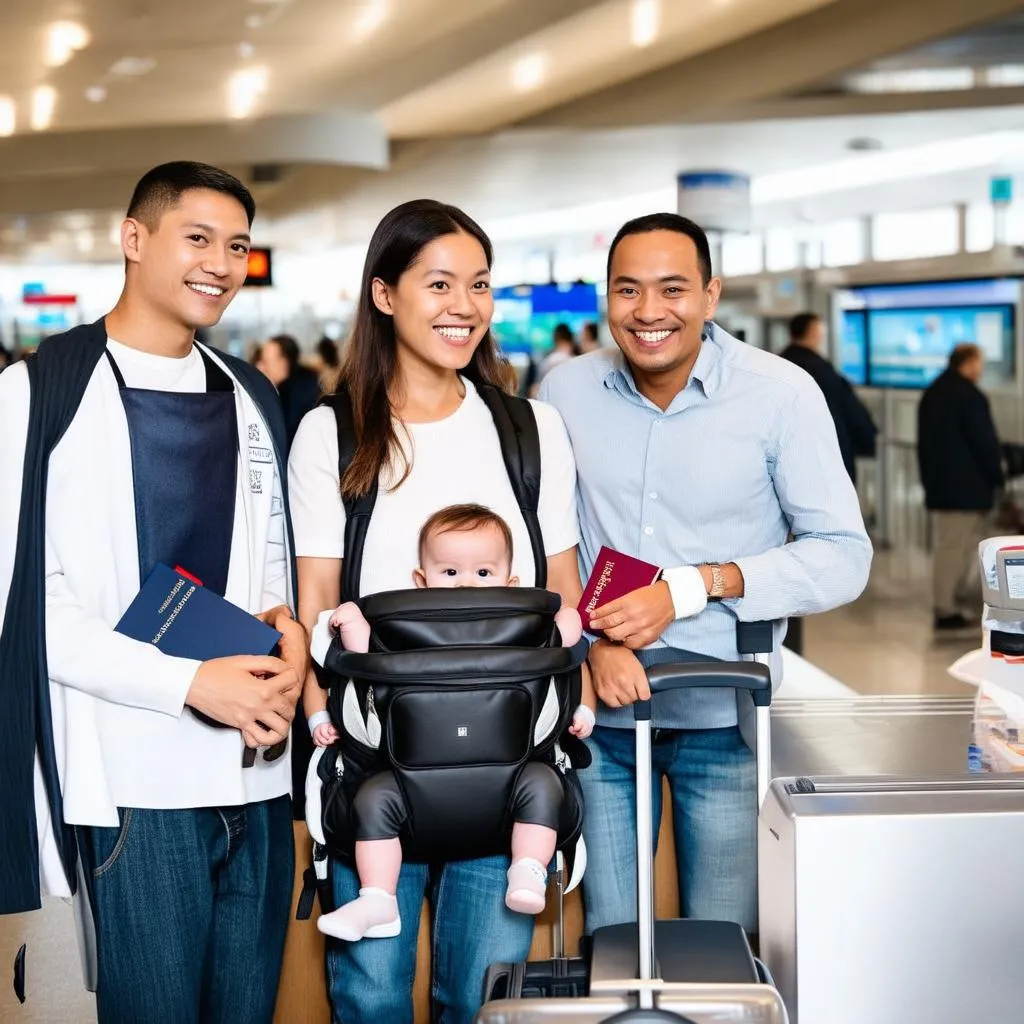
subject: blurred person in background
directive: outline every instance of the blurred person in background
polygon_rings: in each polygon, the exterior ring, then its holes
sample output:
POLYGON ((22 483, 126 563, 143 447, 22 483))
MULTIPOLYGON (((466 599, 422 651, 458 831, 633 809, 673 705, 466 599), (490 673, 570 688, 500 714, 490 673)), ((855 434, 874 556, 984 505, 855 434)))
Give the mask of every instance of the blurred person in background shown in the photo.
POLYGON ((790 344, 780 355, 805 370, 815 381, 823 394, 835 427, 843 462, 852 481, 856 482, 856 457, 875 455, 875 441, 878 430, 868 410, 857 397, 851 385, 822 353, 826 339, 825 325, 817 314, 807 312, 794 315, 789 324, 790 344))
POLYGON ((977 544, 987 536, 996 492, 1003 482, 1001 451, 988 400, 978 385, 984 369, 983 352, 977 344, 964 343, 954 346, 946 369, 924 392, 918 408, 918 463, 927 509, 932 513, 934 558, 933 575, 934 628, 938 634, 970 627, 980 600, 977 544))
POLYGON ((11 354, 4 345, 0 341, 0 373, 12 362, 11 354))
POLYGON ((277 388, 283 406, 289 449, 303 416, 315 406, 321 394, 320 380, 316 372, 301 364, 298 342, 291 335, 281 334, 272 337, 260 347, 255 365, 277 388))
POLYGON ((340 367, 340 357, 338 343, 326 335, 317 343, 313 364, 313 368, 319 377, 321 391, 326 394, 333 392, 336 382, 340 367))
POLYGON ((538 366, 535 378, 530 382, 529 394, 533 395, 546 376, 554 369, 578 355, 579 351, 574 334, 567 323, 559 323, 554 328, 552 338, 552 348, 538 366))
POLYGON ((598 349, 601 345, 598 335, 598 324, 594 322, 588 322, 583 325, 579 343, 579 350, 580 354, 585 354, 598 349))

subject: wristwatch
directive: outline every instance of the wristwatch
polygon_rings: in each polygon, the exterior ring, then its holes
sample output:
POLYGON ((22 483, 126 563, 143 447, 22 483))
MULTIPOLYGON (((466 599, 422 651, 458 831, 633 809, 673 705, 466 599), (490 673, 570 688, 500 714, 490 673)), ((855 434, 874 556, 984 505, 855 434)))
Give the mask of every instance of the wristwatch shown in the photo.
POLYGON ((707 595, 711 599, 721 599, 725 592, 725 580, 721 565, 713 563, 708 565, 711 572, 712 583, 707 595))

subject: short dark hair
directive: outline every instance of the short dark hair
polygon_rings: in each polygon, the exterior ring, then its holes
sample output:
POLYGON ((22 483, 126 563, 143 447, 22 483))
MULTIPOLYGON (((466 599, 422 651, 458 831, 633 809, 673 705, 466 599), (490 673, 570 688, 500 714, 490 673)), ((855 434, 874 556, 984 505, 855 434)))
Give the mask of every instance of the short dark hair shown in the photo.
POLYGON ((790 319, 789 324, 789 334, 791 341, 797 342, 801 341, 805 338, 811 327, 821 319, 818 314, 811 312, 801 312, 790 319))
POLYGON ((982 351, 979 345, 971 342, 965 342, 955 345, 951 352, 949 357, 948 368, 955 371, 959 372, 965 364, 976 358, 982 358, 982 351))
POLYGON ((461 504, 444 507, 432 515, 422 527, 418 542, 419 558, 422 566, 425 546, 428 541, 439 534, 456 531, 460 532, 475 530, 488 526, 497 527, 503 539, 510 568, 513 560, 513 540, 510 528, 502 517, 485 506, 474 504, 461 504))
POLYGON ((621 227, 612 242, 608 253, 607 276, 610 281, 612 262, 616 249, 622 240, 628 236, 659 231, 669 231, 684 235, 693 241, 697 251, 698 265, 704 287, 708 284, 712 277, 712 268, 710 246, 706 234, 702 228, 694 222, 678 214, 666 212, 646 215, 629 221, 621 227))
POLYGON ((297 341, 293 336, 286 334, 279 334, 271 337, 269 341, 276 343, 281 350, 283 356, 288 361, 290 369, 294 369, 300 358, 300 350, 297 341))
POLYGON ((207 164, 188 161, 176 161, 157 166, 146 173, 137 184, 128 207, 127 216, 140 222, 153 232, 166 211, 177 206, 185 193, 197 190, 211 190, 235 198, 245 210, 249 225, 253 222, 256 210, 255 200, 247 187, 232 174, 207 164))

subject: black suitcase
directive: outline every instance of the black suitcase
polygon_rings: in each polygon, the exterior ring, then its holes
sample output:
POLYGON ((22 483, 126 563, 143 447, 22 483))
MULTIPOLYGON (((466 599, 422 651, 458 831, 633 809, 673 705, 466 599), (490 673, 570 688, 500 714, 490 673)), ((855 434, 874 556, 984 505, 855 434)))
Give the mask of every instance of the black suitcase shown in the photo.
MULTIPOLYGON (((484 988, 485 1004, 476 1018, 477 1024, 530 1024, 545 1021, 588 1022, 609 1021, 681 1021, 730 1020, 752 1024, 787 1024, 786 1011, 766 969, 755 957, 742 927, 728 922, 689 920, 654 921, 653 878, 653 848, 650 772, 637 771, 637 803, 638 922, 601 928, 581 944, 581 956, 570 958, 563 956, 560 902, 555 954, 550 960, 517 964, 494 964, 487 973, 484 988)), ((757 809, 767 793, 770 774, 769 708, 772 687, 767 667, 756 662, 708 663, 654 666, 648 674, 652 694, 685 687, 726 687, 751 691, 757 711, 757 809)), ((737 633, 740 654, 766 654, 772 647, 771 623, 740 623, 737 633)), ((650 701, 634 705, 637 765, 651 763, 650 701)), ((558 897, 563 896, 559 874, 558 897)))

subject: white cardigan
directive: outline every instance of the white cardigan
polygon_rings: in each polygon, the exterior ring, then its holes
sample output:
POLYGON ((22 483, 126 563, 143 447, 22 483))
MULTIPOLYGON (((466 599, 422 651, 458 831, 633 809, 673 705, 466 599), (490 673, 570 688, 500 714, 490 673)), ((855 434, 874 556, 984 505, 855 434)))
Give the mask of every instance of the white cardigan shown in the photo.
MULTIPOLYGON (((76 417, 50 457, 46 512, 46 637, 55 748, 68 824, 117 826, 117 807, 181 808, 246 804, 289 793, 291 781, 289 754, 268 765, 258 756, 255 767, 241 769, 243 741, 237 730, 210 728, 184 710, 184 701, 199 662, 167 656, 153 646, 123 636, 112 629, 140 588, 129 434, 118 387, 107 361, 102 358, 90 380, 76 417)), ((254 614, 281 603, 293 604, 281 484, 272 452, 269 429, 243 387, 235 379, 239 445, 238 491, 226 598, 254 614)), ((0 375, 0 625, 5 614, 14 562, 30 395, 26 366, 17 364, 0 375)), ((35 797, 43 889, 53 895, 70 896, 57 852, 37 758, 35 797)), ((206 350, 230 374, 215 352, 206 350)))

